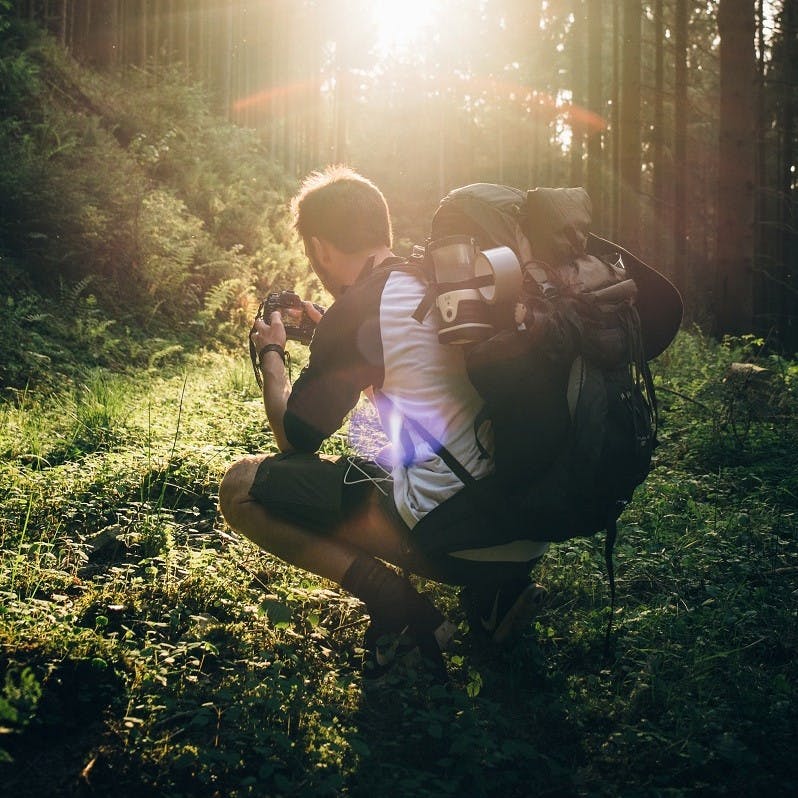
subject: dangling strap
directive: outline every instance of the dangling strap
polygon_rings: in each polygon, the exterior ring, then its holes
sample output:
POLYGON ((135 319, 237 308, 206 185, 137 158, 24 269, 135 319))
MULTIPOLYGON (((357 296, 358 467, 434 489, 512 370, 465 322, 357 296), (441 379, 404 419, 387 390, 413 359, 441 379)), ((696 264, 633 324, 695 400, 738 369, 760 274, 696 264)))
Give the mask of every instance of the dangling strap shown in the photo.
POLYGON ((487 459, 491 456, 482 443, 479 438, 479 430, 483 423, 491 419, 485 404, 476 415, 473 426, 475 442, 480 452, 480 459, 487 459))
MULTIPOLYGON (((609 655, 611 635, 614 617, 616 592, 613 555, 615 543, 617 538, 617 516, 619 515, 617 505, 610 514, 607 525, 607 533, 605 541, 605 561, 607 569, 610 587, 611 602, 610 607, 610 614, 605 635, 604 655, 606 659, 609 655)), ((621 502, 621 510, 625 503, 621 502)))

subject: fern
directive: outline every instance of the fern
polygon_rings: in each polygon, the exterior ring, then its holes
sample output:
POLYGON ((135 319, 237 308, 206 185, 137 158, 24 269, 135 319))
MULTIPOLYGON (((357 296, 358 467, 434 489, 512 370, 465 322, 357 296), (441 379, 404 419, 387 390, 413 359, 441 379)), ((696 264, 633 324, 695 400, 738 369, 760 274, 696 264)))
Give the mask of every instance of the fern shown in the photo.
POLYGON ((72 285, 68 285, 62 280, 59 281, 59 294, 61 302, 68 307, 74 308, 88 286, 95 280, 95 274, 88 274, 72 285))
POLYGON ((205 296, 200 316, 207 321, 224 316, 228 316, 233 305, 240 299, 242 295, 247 293, 247 287, 240 278, 231 278, 223 281, 210 288, 205 296))

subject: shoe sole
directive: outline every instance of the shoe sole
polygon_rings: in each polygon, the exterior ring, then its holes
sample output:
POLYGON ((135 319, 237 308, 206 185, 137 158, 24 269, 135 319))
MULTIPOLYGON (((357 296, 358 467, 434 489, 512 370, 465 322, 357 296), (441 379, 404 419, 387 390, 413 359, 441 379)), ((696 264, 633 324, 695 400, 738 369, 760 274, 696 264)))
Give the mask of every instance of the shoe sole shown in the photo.
POLYGON ((491 637, 492 641, 498 645, 504 644, 513 638, 521 634, 536 616, 544 604, 547 592, 541 585, 531 584, 522 592, 504 616, 491 637))
POLYGON ((437 683, 445 683, 448 678, 441 654, 448 649, 454 637, 457 627, 447 619, 433 631, 434 649, 424 653, 417 642, 408 647, 408 626, 384 646, 375 645, 374 657, 376 667, 372 672, 363 672, 363 682, 364 688, 372 689, 384 686, 395 676, 397 670, 417 670, 424 662, 437 683))

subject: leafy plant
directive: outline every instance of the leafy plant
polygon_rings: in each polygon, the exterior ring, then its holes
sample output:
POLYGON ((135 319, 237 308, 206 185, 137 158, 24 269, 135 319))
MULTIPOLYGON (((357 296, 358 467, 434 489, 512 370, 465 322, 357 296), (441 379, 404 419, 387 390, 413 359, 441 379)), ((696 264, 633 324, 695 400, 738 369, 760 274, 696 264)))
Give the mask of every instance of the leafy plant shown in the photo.
POLYGON ((177 73, 154 84, 146 72, 127 74, 124 84, 77 67, 57 46, 38 35, 29 42, 22 37, 0 61, 0 98, 9 112, 0 127, 0 144, 7 155, 0 170, 0 233, 4 248, 2 265, 19 275, 13 293, 0 309, 0 382, 14 388, 74 376, 82 362, 109 366, 146 363, 156 355, 202 345, 229 346, 243 335, 257 299, 276 282, 303 290, 310 285, 287 217, 286 198, 290 185, 253 133, 214 118, 201 91, 177 73), (25 340, 21 359, 12 343, 25 340), (150 339, 159 339, 164 346, 150 346, 150 339), (234 296, 224 289, 236 285, 234 296))
MULTIPOLYGON (((9 724, 10 728, 2 728, 2 731, 7 733, 12 730, 21 730, 30 723, 42 694, 42 688, 33 671, 30 667, 10 667, 5 674, 5 682, 0 697, 0 723, 9 724)), ((0 762, 12 762, 12 758, 8 752, 0 747, 0 762)))

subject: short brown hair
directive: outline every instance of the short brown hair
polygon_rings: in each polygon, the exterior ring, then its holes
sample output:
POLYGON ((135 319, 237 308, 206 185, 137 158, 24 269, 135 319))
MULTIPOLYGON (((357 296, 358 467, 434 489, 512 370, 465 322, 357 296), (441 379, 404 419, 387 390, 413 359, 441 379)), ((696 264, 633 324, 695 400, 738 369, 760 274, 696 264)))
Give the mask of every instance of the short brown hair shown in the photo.
POLYGON ((344 165, 332 165, 321 171, 314 172, 306 177, 291 204, 295 227, 306 244, 313 236, 327 240, 344 253, 355 253, 371 247, 384 245, 390 248, 392 244, 392 229, 387 203, 382 193, 371 181, 344 165))

